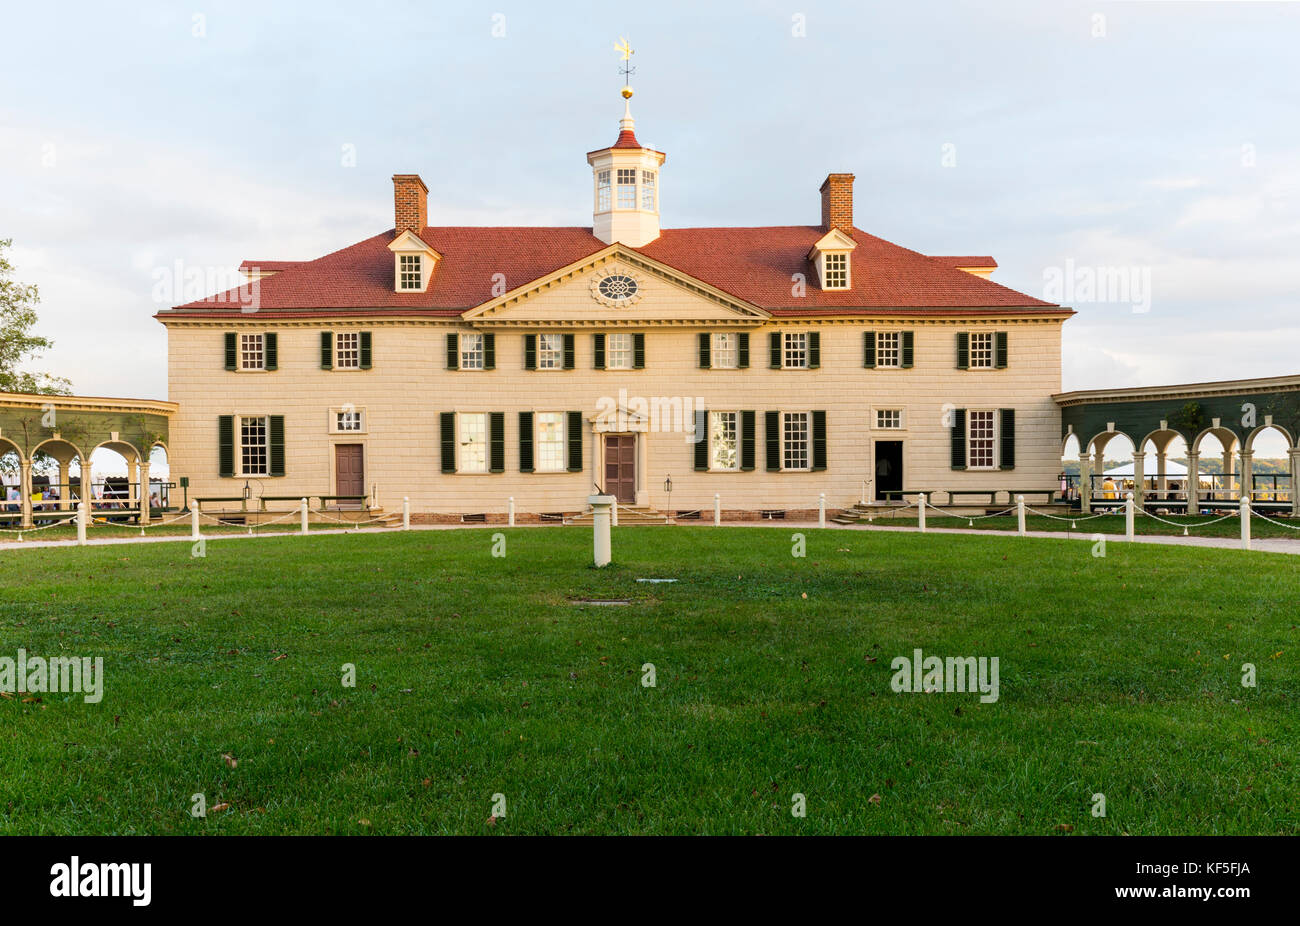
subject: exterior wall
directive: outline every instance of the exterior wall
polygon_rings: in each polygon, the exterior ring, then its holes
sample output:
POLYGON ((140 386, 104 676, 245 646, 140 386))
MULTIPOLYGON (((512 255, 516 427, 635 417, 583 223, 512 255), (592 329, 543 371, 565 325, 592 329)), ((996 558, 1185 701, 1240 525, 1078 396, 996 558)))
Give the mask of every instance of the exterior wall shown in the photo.
POLYGON ((218 415, 285 415, 286 476, 251 479, 252 495, 335 494, 333 443, 364 444, 366 481, 380 507, 395 511, 409 495, 414 513, 504 513, 510 495, 520 513, 580 511, 602 475, 597 469, 599 441, 591 422, 602 402, 627 397, 700 397, 710 409, 756 411, 754 472, 694 472, 692 445, 683 433, 651 433, 638 436, 638 502, 667 510, 664 480, 672 477, 671 509, 711 509, 717 492, 725 510, 814 509, 822 491, 831 510, 852 506, 873 470, 873 439, 904 441, 904 488, 1050 488, 1060 471, 1060 412, 1051 395, 1060 391, 1061 318, 942 318, 754 320, 740 317, 662 280, 644 280, 645 298, 630 309, 608 309, 591 299, 589 280, 580 277, 478 323, 495 325, 495 371, 445 370, 445 334, 473 328, 451 320, 401 318, 260 320, 254 316, 208 321, 169 319, 169 398, 181 408, 171 424, 172 475, 191 478, 190 497, 240 495, 244 479, 218 476, 218 415), (1016 468, 1008 471, 951 471, 949 430, 944 407, 1016 409, 1016 468), (505 412, 506 472, 497 474, 443 474, 440 470, 439 412, 505 412), (519 473, 519 411, 582 411, 584 419, 584 470, 577 473, 519 473), (763 411, 827 411, 827 470, 823 472, 766 472, 763 411), (227 372, 223 364, 224 331, 278 331, 278 371, 227 372), (319 332, 362 329, 372 333, 373 367, 367 371, 320 370, 319 332), (750 368, 730 371, 698 369, 697 333, 736 328, 750 331, 750 368), (769 370, 767 335, 772 330, 819 330, 821 367, 813 370, 769 370), (594 370, 593 333, 637 330, 645 333, 646 369, 633 371, 594 370), (1008 331, 1009 363, 1005 370, 956 370, 956 332, 1008 331), (914 367, 906 370, 863 369, 863 330, 913 330, 914 367), (525 371, 524 334, 531 331, 575 332, 575 370, 525 371), (365 411, 366 431, 360 435, 330 434, 329 410, 349 404, 365 411), (875 407, 904 409, 904 431, 876 431, 875 407))

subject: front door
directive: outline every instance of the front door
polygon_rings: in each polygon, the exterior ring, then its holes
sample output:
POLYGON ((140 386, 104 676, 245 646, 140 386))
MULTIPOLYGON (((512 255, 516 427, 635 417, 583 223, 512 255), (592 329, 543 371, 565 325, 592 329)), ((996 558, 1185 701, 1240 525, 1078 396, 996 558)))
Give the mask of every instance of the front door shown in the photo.
MULTIPOLYGON (((875 475, 874 479, 876 499, 883 500, 887 498, 886 492, 899 493, 903 488, 903 441, 875 441, 875 475)), ((892 497, 897 500, 901 497, 896 494, 892 497)))
MULTIPOLYGON (((364 479, 363 445, 359 444, 335 444, 336 462, 336 494, 340 496, 360 496, 365 494, 364 479)), ((352 505, 357 503, 340 499, 340 504, 352 505)))
POLYGON ((636 435, 606 435, 604 439, 605 467, 605 479, 604 492, 615 496, 620 504, 634 504, 636 499, 635 476, 636 435))

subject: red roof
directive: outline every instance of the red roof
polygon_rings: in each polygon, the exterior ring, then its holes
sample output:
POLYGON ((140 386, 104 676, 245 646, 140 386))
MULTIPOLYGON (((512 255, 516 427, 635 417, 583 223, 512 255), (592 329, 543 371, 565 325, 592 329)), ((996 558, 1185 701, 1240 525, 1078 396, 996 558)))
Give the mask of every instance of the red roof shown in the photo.
MULTIPOLYGON (((849 291, 822 291, 807 253, 826 232, 821 226, 668 229, 652 243, 635 251, 776 315, 849 314, 874 310, 913 310, 978 311, 1017 309, 1032 311, 1061 308, 957 269, 948 258, 929 257, 855 229, 849 291), (799 274, 807 281, 802 295, 796 295, 799 274)), ((353 310, 452 317, 496 297, 499 274, 510 291, 606 248, 588 227, 427 227, 419 237, 443 255, 427 293, 396 293, 393 289, 392 229, 312 261, 245 261, 265 269, 277 264, 285 268, 255 284, 259 312, 300 314, 308 311, 353 310)), ((238 314, 249 298, 248 287, 163 311, 159 315, 238 314)))
POLYGON ((239 267, 239 271, 251 271, 276 272, 299 266, 307 261, 265 260, 244 260, 239 267))
POLYGON ((933 255, 932 259, 941 261, 958 268, 976 268, 980 269, 995 268, 999 265, 994 258, 990 256, 943 256, 933 255))

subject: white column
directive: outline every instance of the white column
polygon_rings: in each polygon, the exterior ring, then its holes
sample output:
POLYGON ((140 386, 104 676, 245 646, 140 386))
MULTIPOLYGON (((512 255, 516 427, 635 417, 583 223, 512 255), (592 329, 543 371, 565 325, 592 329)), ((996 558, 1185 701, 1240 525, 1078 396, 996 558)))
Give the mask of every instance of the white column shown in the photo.
POLYGON ((918 497, 918 527, 921 533, 926 531, 926 509, 927 497, 925 493, 921 493, 918 497))
POLYGON ((587 499, 593 510, 593 559, 595 567, 603 567, 612 560, 610 509, 616 502, 616 497, 608 495, 591 495, 587 499))
POLYGON ((1161 499, 1164 500, 1167 496, 1167 454, 1166 450, 1159 450, 1157 453, 1157 477, 1158 481, 1157 485, 1161 499))
POLYGON ((300 498, 300 533, 306 536, 309 532, 309 509, 307 496, 300 498))
POLYGON ((141 502, 140 507, 140 525, 147 525, 151 520, 150 505, 151 501, 150 484, 150 474, 151 464, 147 459, 139 465, 141 502))
MULTIPOLYGON (((508 498, 508 526, 515 527, 515 498, 512 496, 508 498)), ((405 527, 409 530, 409 498, 406 501, 406 522, 405 527)))
POLYGON ((720 494, 715 493, 714 500, 714 526, 720 526, 721 520, 721 515, 720 494))
POLYGON ((25 529, 33 526, 32 509, 32 463, 28 460, 21 460, 20 467, 21 517, 20 526, 25 529))
POLYGON ((1023 495, 1017 495, 1016 501, 1018 524, 1018 533, 1022 536, 1026 535, 1026 518, 1025 501, 1023 495))
POLYGON ((81 499, 78 503, 76 520, 77 530, 77 541, 78 545, 86 545, 87 541, 87 526, 89 518, 89 512, 88 503, 81 499))
POLYGON ((1240 478, 1241 496, 1245 498, 1251 498, 1253 487, 1253 451, 1247 451, 1243 449, 1240 453, 1240 478))
POLYGON ((1246 550, 1251 550, 1251 509, 1249 497, 1243 495, 1239 502, 1240 516, 1242 549, 1246 550))
POLYGON ((1289 491, 1292 508, 1292 515, 1300 518, 1300 494, 1297 490, 1300 485, 1298 478, 1300 474, 1300 449, 1293 448, 1288 450, 1288 454, 1290 462, 1290 484, 1289 491))
POLYGON ((825 528, 826 524, 826 498, 825 493, 820 493, 819 497, 818 520, 818 528, 825 528))
POLYGON ((1134 493, 1138 506, 1144 504, 1145 498, 1145 452, 1139 452, 1135 451, 1133 455, 1134 469, 1134 493))
POLYGON ((1081 453, 1079 458, 1080 470, 1080 486, 1081 512, 1085 515, 1091 513, 1091 458, 1085 453, 1081 453))
POLYGON ((1136 506, 1134 493, 1130 491, 1126 493, 1125 506, 1125 521, 1126 539, 1130 542, 1134 540, 1136 506))
POLYGON ((1199 512, 1199 452, 1189 449, 1187 455, 1188 460, 1185 495, 1187 502, 1187 514, 1193 515, 1199 512))
POLYGON ((72 507, 70 497, 70 467, 71 458, 58 460, 58 478, 60 485, 58 490, 59 496, 58 509, 63 510, 68 510, 72 507))

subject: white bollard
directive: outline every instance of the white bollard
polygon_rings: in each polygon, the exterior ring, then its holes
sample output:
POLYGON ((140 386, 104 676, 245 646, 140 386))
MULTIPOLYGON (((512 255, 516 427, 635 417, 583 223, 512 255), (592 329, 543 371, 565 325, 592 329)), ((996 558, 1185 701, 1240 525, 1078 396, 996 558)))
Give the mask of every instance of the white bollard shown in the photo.
POLYGON ((1251 508, 1249 496, 1245 495, 1240 499, 1240 511, 1241 531, 1242 549, 1247 550, 1251 550, 1251 508))
POLYGON ((918 525, 920 532, 926 532, 926 511, 927 497, 925 493, 920 493, 918 497, 918 525))
POLYGON ((1018 495, 1017 500, 1018 534, 1022 536, 1026 536, 1026 509, 1023 495, 1018 495))
POLYGON ((1126 496, 1125 509, 1126 523, 1125 521, 1126 540, 1130 542, 1134 540, 1135 515, 1135 501, 1133 492, 1128 492, 1126 496))
POLYGON ((602 567, 608 564, 612 559, 611 542, 611 509, 616 503, 616 497, 607 495, 592 495, 587 499, 593 510, 593 559, 595 567, 602 567))
POLYGON ((515 526, 515 500, 513 496, 508 498, 508 526, 512 527, 515 526))
POLYGON ((825 528, 826 524, 826 498, 825 493, 820 493, 819 498, 818 528, 825 528))
MULTIPOLYGON (((611 506, 610 512, 611 514, 611 526, 618 526, 618 506, 616 498, 614 502, 611 506)), ((670 518, 671 520, 671 513, 670 518)))
POLYGON ((308 500, 305 496, 300 499, 300 533, 306 536, 309 532, 309 528, 308 524, 309 516, 308 500))
POLYGON ((199 513, 197 502, 191 510, 191 539, 196 541, 200 539, 199 513))
POLYGON ((410 530, 410 502, 409 497, 404 497, 403 502, 403 515, 402 519, 403 523, 403 530, 410 530))
POLYGON ((714 526, 720 526, 721 521, 721 517, 720 494, 715 493, 714 500, 714 526))
POLYGON ((88 515, 86 501, 81 501, 78 506, 76 522, 77 522, 77 539, 78 545, 86 545, 87 541, 87 527, 88 515))

